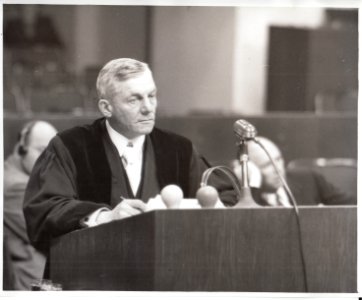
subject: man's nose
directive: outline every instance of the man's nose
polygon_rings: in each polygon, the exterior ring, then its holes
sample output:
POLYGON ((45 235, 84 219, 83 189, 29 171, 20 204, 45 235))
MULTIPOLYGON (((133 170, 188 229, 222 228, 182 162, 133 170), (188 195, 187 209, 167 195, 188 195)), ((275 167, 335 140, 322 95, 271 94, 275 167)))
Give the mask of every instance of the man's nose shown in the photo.
POLYGON ((145 113, 154 112, 156 105, 156 100, 157 99, 153 98, 146 97, 142 102, 142 106, 141 108, 143 113, 145 113))

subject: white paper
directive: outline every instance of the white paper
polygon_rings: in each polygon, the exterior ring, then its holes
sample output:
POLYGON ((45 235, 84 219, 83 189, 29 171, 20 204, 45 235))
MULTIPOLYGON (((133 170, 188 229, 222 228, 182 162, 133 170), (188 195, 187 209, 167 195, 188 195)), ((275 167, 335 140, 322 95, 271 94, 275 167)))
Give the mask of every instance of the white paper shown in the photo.
MULTIPOLYGON (((164 209, 168 209, 162 200, 162 199, 160 195, 158 195, 154 198, 150 198, 148 202, 146 211, 159 210, 164 209)), ((197 199, 193 198, 185 198, 183 199, 182 199, 180 204, 179 209, 198 209, 202 208, 199 203, 197 199)), ((216 203, 215 208, 225 208, 224 204, 222 203, 220 199, 218 199, 216 203)))

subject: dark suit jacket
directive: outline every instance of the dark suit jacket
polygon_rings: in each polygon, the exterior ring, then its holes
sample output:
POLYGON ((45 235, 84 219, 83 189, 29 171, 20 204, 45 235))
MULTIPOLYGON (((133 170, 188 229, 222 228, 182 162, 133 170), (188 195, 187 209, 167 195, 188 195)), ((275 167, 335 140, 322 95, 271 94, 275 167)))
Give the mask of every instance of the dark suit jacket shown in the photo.
POLYGON ((22 208, 25 189, 29 176, 24 172, 20 162, 19 154, 15 153, 8 157, 4 164, 4 248, 6 249, 4 257, 4 277, 7 278, 7 270, 12 272, 13 287, 8 286, 3 288, 22 290, 30 290, 30 286, 33 281, 42 277, 45 261, 45 257, 31 246, 26 230, 25 222, 22 208), (5 261, 6 257, 10 261, 5 261))
MULTIPOLYGON (((319 173, 310 169, 301 169, 303 170, 288 171, 286 176, 287 182, 295 198, 298 205, 316 205, 320 204, 329 205, 356 205, 357 199, 352 195, 338 189, 330 183, 319 173)), ((253 197, 256 202, 262 205, 266 205, 266 204, 261 197, 260 189, 253 189, 253 197)))

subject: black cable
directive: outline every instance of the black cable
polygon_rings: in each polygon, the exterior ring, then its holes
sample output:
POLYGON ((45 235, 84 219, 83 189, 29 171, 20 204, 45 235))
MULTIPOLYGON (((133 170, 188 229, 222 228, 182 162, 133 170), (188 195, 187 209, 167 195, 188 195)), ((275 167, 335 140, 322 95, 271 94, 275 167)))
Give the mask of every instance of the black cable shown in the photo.
POLYGON ((304 251, 302 235, 301 224, 299 216, 299 210, 295 198, 286 181, 279 170, 274 161, 274 160, 269 153, 266 148, 257 138, 253 138, 254 141, 264 150, 272 164, 281 181, 282 181, 283 186, 286 190, 292 202, 296 217, 297 223, 298 235, 298 239, 300 246, 299 248, 302 262, 303 274, 304 283, 306 292, 308 292, 308 285, 307 274, 305 258, 304 251))

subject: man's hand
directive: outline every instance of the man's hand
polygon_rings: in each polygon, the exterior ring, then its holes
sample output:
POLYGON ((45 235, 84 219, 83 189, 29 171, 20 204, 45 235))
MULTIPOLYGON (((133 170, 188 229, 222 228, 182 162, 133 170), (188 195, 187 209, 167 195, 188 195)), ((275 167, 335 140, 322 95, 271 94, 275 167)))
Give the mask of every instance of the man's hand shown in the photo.
POLYGON ((136 199, 125 199, 117 205, 113 210, 109 211, 102 211, 99 215, 96 221, 98 223, 96 224, 101 224, 106 223, 111 221, 125 218, 136 215, 142 213, 146 211, 146 205, 143 201, 136 199))

